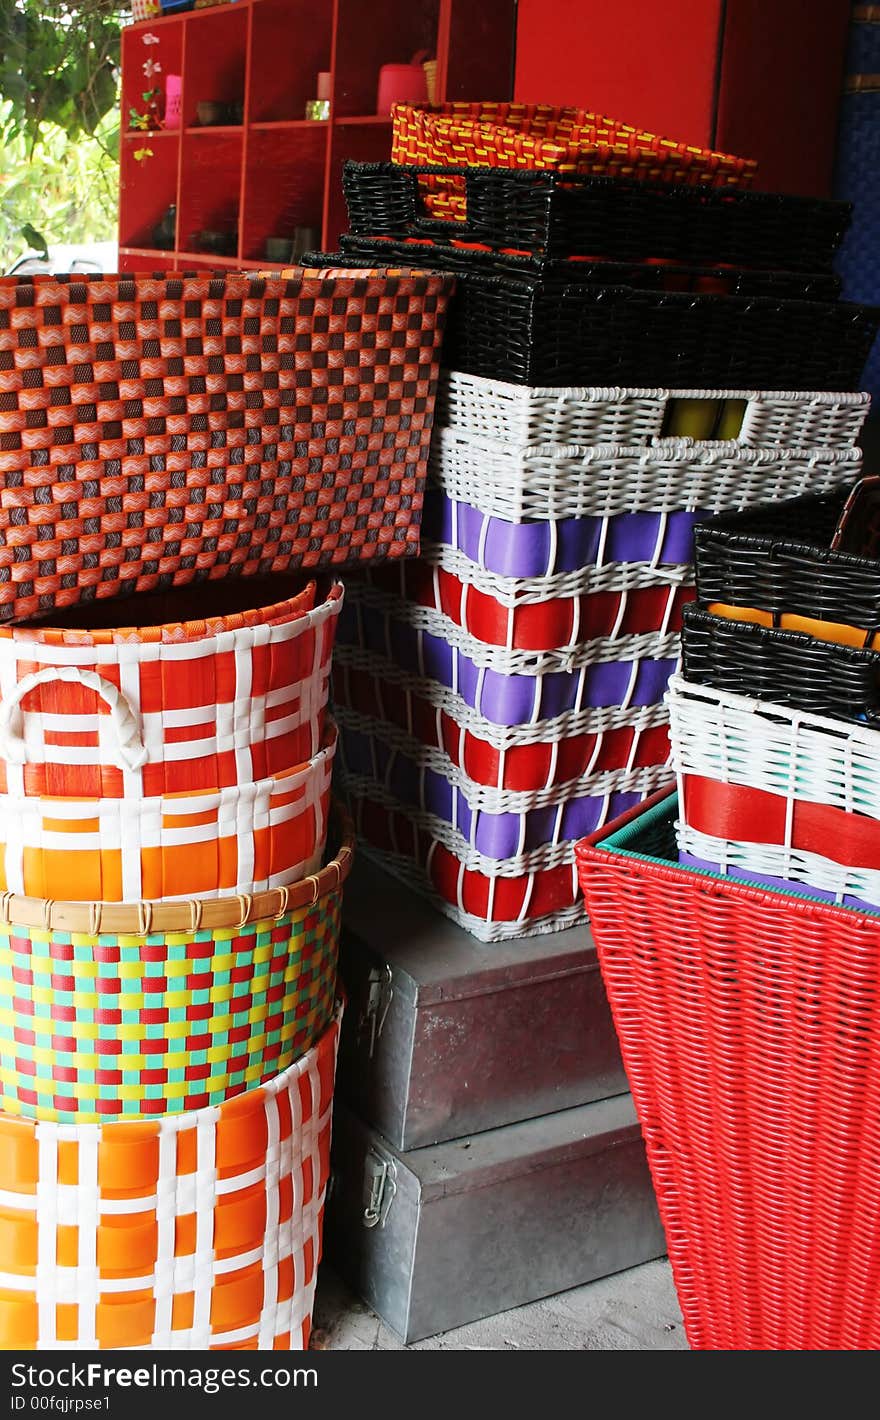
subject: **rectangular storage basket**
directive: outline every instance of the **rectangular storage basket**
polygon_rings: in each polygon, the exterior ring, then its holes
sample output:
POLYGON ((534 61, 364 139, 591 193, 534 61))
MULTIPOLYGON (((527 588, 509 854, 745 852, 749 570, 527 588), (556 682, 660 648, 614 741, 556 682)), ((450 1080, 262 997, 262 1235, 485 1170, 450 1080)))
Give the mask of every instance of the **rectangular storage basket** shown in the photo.
MULTIPOLYGON (((796 390, 856 390, 880 323, 880 310, 874 306, 759 296, 740 296, 659 291, 489 272, 476 263, 476 269, 457 270, 457 294, 451 308, 443 359, 446 367, 489 378, 527 385, 604 385, 785 388, 796 390)), ((342 238, 343 254, 315 257, 323 265, 376 266, 378 261, 426 262, 425 253, 359 237, 342 238)))
POLYGON ((352 234, 401 237, 445 234, 456 239, 557 256, 609 256, 624 261, 663 258, 706 265, 717 263, 771 270, 826 271, 850 221, 850 203, 740 190, 639 181, 623 177, 561 175, 552 171, 408 166, 347 161, 343 166, 343 184, 352 234), (456 220, 444 224, 430 210, 431 178, 456 176, 462 200, 450 215, 456 220))
MULTIPOLYGON (((787 386, 793 389, 856 389, 877 329, 877 310, 872 307, 810 301, 636 290, 631 287, 543 280, 527 275, 491 274, 481 269, 458 272, 458 295, 452 309, 445 358, 447 366, 485 377, 523 384, 597 384, 611 380, 618 384, 787 386)), ((344 254, 317 258, 321 263, 375 266, 377 260, 390 259, 381 242, 343 237, 344 254)), ((403 261, 416 259, 404 249, 396 258, 403 261)))
POLYGON ((880 963, 880 918, 684 868, 675 864, 675 799, 662 794, 578 847, 579 871, 626 1070, 643 1133, 690 1346, 695 1349, 744 1350, 877 1349, 880 1343, 873 1279, 880 1268, 874 1141, 880 1091, 880 1058, 871 1047, 880 963))
POLYGON ((300 272, 287 279, 189 275, 0 279, 0 620, 37 617, 84 599, 179 585, 201 578, 267 573, 417 553, 418 524, 450 278, 413 273, 351 272, 300 272))
POLYGON ((0 1112, 72 1125, 97 1120, 153 1118, 214 1106, 281 1073, 310 1049, 331 1020, 335 993, 342 890, 353 858, 352 824, 343 819, 326 865, 308 882, 259 894, 187 902, 117 906, 5 898, 0 926, 0 1112))
POLYGON ((880 906, 880 733, 871 727, 854 725, 690 683, 676 676, 670 682, 668 699, 673 766, 678 777, 680 810, 679 848, 692 858, 727 871, 728 866, 821 890, 837 900, 880 906))
POLYGON ((579 783, 586 774, 623 772, 665 763, 668 757, 668 731, 665 707, 659 702, 647 706, 599 708, 587 707, 564 713, 550 720, 506 726, 492 722, 470 706, 461 694, 429 678, 402 673, 396 666, 357 647, 343 645, 335 656, 333 675, 334 699, 341 720, 358 728, 377 722, 417 739, 422 746, 440 751, 476 785, 516 792, 551 790, 579 783))
POLYGON ((831 448, 843 450, 854 446, 871 404, 865 393, 815 392, 681 390, 593 387, 529 387, 447 370, 441 374, 436 423, 469 437, 513 445, 632 445, 648 443, 664 435, 733 440, 750 447, 831 448))
POLYGON ((392 111, 392 160, 396 163, 435 164, 508 168, 550 169, 562 173, 594 174, 701 184, 713 187, 747 186, 753 178, 756 162, 663 138, 614 119, 581 109, 508 103, 449 102, 434 108, 396 104, 392 111))
POLYGON ((552 859, 545 854, 522 859, 512 865, 471 853, 464 839, 441 820, 418 815, 379 793, 353 799, 352 808, 360 849, 432 903, 480 941, 493 942, 557 931, 585 920, 585 911, 578 891, 572 844, 552 859))
POLYGON ((683 612, 682 656, 685 678, 690 682, 783 705, 792 710, 811 712, 847 721, 866 722, 880 726, 880 651, 844 645, 807 634, 770 628, 707 613, 692 605, 683 612))
POLYGON ((301 1060, 233 1102, 142 1123, 114 1121, 74 1126, 22 1120, 0 1114, 0 1146, 4 1160, 4 1246, 0 1269, 0 1347, 9 1350, 304 1350, 308 1347, 329 1169, 332 1104, 340 1013, 301 1060))
POLYGON ((832 537, 850 490, 844 489, 823 496, 794 499, 776 507, 755 507, 735 515, 717 516, 702 525, 694 536, 698 592, 702 605, 769 613, 776 625, 791 616, 864 629, 866 635, 880 631, 880 561, 830 549, 832 537))

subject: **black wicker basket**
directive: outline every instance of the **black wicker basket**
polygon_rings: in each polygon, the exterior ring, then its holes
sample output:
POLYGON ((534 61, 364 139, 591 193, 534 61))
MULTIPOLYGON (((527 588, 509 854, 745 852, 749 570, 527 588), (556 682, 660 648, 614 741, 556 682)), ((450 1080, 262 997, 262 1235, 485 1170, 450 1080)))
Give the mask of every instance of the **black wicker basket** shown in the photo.
POLYGON ((821 272, 827 270, 850 220, 850 204, 829 200, 726 189, 655 184, 602 176, 575 178, 544 171, 400 167, 389 163, 348 163, 343 166, 343 181, 352 233, 403 236, 449 233, 461 239, 555 256, 609 256, 626 261, 655 257, 705 265, 721 262, 736 266, 821 272), (424 214, 421 189, 432 177, 454 174, 464 181, 467 222, 442 222, 424 214))
POLYGON ((800 633, 784 631, 712 615, 692 604, 683 609, 682 670, 689 682, 770 702, 804 712, 880 725, 880 654, 872 650, 840 645, 800 633))
POLYGON ((340 242, 345 251, 368 255, 379 264, 427 264, 448 271, 531 278, 561 285, 625 285, 637 289, 814 300, 833 302, 840 293, 840 278, 829 272, 810 273, 658 262, 644 262, 581 258, 563 259, 464 246, 445 237, 397 240, 375 235, 367 237, 344 235, 340 242))
POLYGON ((663 386, 669 388, 851 390, 856 388, 880 321, 880 309, 859 305, 759 296, 738 296, 646 290, 597 283, 596 278, 576 281, 494 268, 495 258, 484 253, 461 254, 461 262, 436 261, 422 248, 346 236, 341 254, 307 254, 308 264, 354 266, 416 265, 423 269, 454 270, 459 277, 444 345, 444 364, 462 372, 527 385, 663 386))
POLYGON ((754 508, 742 513, 713 517, 695 528, 696 583, 699 602, 703 607, 715 603, 767 612, 777 621, 786 613, 865 629, 867 635, 880 629, 880 561, 830 549, 830 542, 850 489, 831 494, 754 508))

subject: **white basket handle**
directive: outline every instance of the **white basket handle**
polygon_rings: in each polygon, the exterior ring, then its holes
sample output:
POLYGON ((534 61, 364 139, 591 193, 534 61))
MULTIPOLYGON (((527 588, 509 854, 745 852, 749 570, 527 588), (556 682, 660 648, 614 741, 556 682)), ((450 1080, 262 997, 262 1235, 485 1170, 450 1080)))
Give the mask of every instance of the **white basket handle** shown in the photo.
POLYGON ((143 741, 137 719, 126 698, 117 687, 94 672, 73 666, 47 668, 24 677, 0 704, 0 757, 12 763, 23 764, 28 761, 28 748, 21 732, 21 702, 36 686, 57 681, 78 683, 96 692, 110 708, 110 718, 116 733, 116 763, 121 770, 137 770, 145 764, 149 756, 143 741))

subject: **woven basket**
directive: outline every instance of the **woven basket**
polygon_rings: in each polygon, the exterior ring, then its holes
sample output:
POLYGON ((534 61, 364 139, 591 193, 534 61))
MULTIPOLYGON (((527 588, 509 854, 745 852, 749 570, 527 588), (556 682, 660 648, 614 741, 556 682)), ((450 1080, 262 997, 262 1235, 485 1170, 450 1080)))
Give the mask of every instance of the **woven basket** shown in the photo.
POLYGON ((442 752, 423 745, 393 727, 342 714, 339 760, 344 782, 350 797, 379 797, 415 811, 419 821, 442 820, 453 827, 472 853, 504 864, 500 871, 509 876, 523 859, 543 850, 561 848, 612 818, 670 779, 667 763, 631 770, 598 771, 578 781, 547 790, 516 792, 493 789, 471 782, 442 752))
MULTIPOLYGON (((722 187, 748 186, 757 167, 753 161, 711 151, 654 135, 616 120, 583 110, 539 105, 452 102, 435 109, 398 104, 392 108, 392 160, 397 163, 512 168, 549 169, 562 173, 592 174, 722 187)), ((460 201, 448 188, 427 204, 437 215, 450 215, 459 209, 460 201)))
POLYGON ((849 721, 866 722, 880 726, 880 651, 843 645, 807 634, 784 631, 713 615, 690 605, 684 609, 682 641, 684 675, 689 682, 786 706, 789 710, 805 711, 849 721))
POLYGON ((687 264, 657 260, 632 262, 599 257, 553 257, 492 248, 483 243, 463 242, 445 230, 441 233, 405 238, 345 234, 341 239, 342 248, 374 257, 376 263, 417 264, 466 276, 470 274, 496 275, 541 281, 554 290, 568 285, 621 286, 652 292, 678 292, 800 300, 835 301, 840 293, 840 279, 831 272, 768 271, 717 264, 687 264))
POLYGON ((556 256, 606 256, 625 261, 653 258, 779 270, 821 271, 827 269, 851 218, 849 203, 737 190, 652 183, 607 176, 576 177, 548 171, 403 167, 397 164, 346 162, 342 168, 350 231, 361 235, 418 236, 446 233, 459 239, 556 256), (464 197, 449 212, 456 224, 443 228, 428 205, 449 190, 430 182, 431 178, 455 176, 455 191, 464 197))
POLYGON ((657 519, 676 512, 692 512, 695 518, 809 490, 823 492, 859 475, 861 450, 745 450, 733 441, 708 447, 672 439, 652 447, 597 446, 593 447, 537 446, 511 447, 465 437, 459 430, 441 429, 432 443, 430 477, 449 497, 511 523, 582 518, 610 519, 637 513, 652 513, 657 519))
MULTIPOLYGON (((480 253, 474 253, 467 270, 459 270, 444 349, 445 366, 480 376, 527 385, 598 385, 825 390, 857 390, 880 320, 877 307, 834 302, 659 291, 486 271, 479 266, 480 253)), ((374 268, 378 262, 426 263, 423 249, 352 236, 342 238, 343 254, 315 256, 320 265, 374 268)), ((441 257, 436 266, 442 270, 448 259, 441 257)))
POLYGON ((334 699, 340 724, 369 732, 378 722, 386 735, 395 731, 415 740, 425 753, 438 752, 465 777, 472 793, 480 787, 519 794, 573 792, 585 777, 593 774, 615 776, 668 761, 668 729, 663 704, 628 708, 589 708, 530 724, 501 727, 483 718, 457 694, 435 681, 401 674, 395 666, 353 648, 344 648, 333 664, 334 699))
MULTIPOLYGON (((550 720, 591 707, 635 708, 660 702, 679 655, 678 623, 670 618, 662 628, 601 637, 568 648, 534 652, 511 650, 482 642, 441 614, 353 585, 349 587, 349 602, 340 624, 340 644, 336 650, 343 664, 350 664, 349 646, 366 655, 370 668, 398 668, 391 684, 401 678, 434 680, 458 695, 484 718, 498 725, 515 726, 550 720)), ((663 599, 668 602, 682 590, 677 589, 663 599)))
POLYGON ((146 1122, 56 1125, 0 1117, 4 1193, 0 1341, 4 1349, 300 1350, 308 1346, 329 1166, 331 1115, 339 1015, 302 1059, 258 1088, 221 1106, 146 1122))
POLYGON ((813 886, 840 899, 880 905, 880 734, 865 726, 842 726, 839 721, 692 684, 674 676, 669 687, 670 730, 673 762, 678 778, 680 811, 679 842, 681 850, 698 858, 764 874, 813 886))
POLYGON ((306 882, 259 896, 116 907, 13 898, 4 902, 0 936, 0 1109, 10 1114, 63 1122, 168 1115, 219 1103, 284 1071, 312 1046, 331 1018, 335 989, 342 890, 353 856, 353 832, 346 820, 336 850, 324 868, 306 882))
POLYGON ((118 602, 84 605, 53 624, 0 628, 0 793, 11 795, 141 800, 151 796, 242 788, 285 772, 319 752, 323 731, 332 649, 343 592, 339 582, 317 591, 313 584, 285 601, 274 600, 289 582, 247 579, 118 602), (126 611, 141 624, 115 627, 112 618, 126 611))
POLYGON ((689 1342, 693 1349, 746 1350, 878 1349, 880 1340, 874 1280, 880 1267, 875 1156, 880 1060, 871 1046, 880 962, 880 920, 876 917, 734 882, 674 865, 675 800, 660 796, 577 849, 581 878, 629 1083, 640 1119, 689 1342))
POLYGON ((859 628, 865 642, 880 630, 880 561, 830 549, 832 537, 850 490, 844 489, 824 497, 810 497, 787 502, 778 507, 756 507, 738 515, 715 518, 700 527, 695 536, 696 575, 701 602, 737 617, 742 611, 768 614, 774 624, 798 625, 794 618, 836 625, 838 639, 843 639, 843 628, 859 628))
POLYGON ((453 283, 447 278, 417 274, 296 272, 290 279, 186 276, 0 279, 0 469, 4 490, 0 515, 0 619, 38 617, 85 599, 180 585, 199 578, 268 573, 418 552, 418 524, 445 311, 453 283))
POLYGON ((223 790, 188 792, 143 798, 90 799, 0 796, 0 890, 38 897, 110 902, 203 897, 289 885, 312 873, 323 858, 327 829, 332 768, 336 745, 336 728, 328 717, 322 749, 308 761, 280 775, 223 790))
POLYGON ((524 857, 512 865, 475 854, 457 832, 441 820, 413 813, 381 793, 356 799, 352 806, 360 850, 414 889, 480 941, 493 942, 557 931, 585 920, 585 911, 578 891, 572 845, 561 847, 553 854, 546 851, 524 857))
POLYGON ((723 391, 604 388, 530 388, 448 370, 441 375, 436 422, 475 439, 515 445, 634 445, 648 443, 664 434, 735 440, 748 446, 847 449, 855 443, 870 406, 869 395, 856 393, 723 391))

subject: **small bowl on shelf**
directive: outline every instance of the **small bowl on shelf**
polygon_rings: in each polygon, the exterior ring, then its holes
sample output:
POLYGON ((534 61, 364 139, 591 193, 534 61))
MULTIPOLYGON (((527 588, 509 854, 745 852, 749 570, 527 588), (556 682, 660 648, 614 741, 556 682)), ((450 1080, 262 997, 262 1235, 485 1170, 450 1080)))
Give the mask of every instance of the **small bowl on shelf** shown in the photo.
POLYGON ((292 238, 273 236, 266 239, 264 248, 266 259, 273 263, 283 264, 288 262, 292 259, 294 244, 292 238))
POLYGON ((197 123, 205 127, 227 125, 230 121, 230 105, 216 101, 198 101, 196 108, 197 123))
POLYGON ((237 233, 228 231, 212 230, 207 229, 194 233, 195 250, 218 255, 234 256, 237 251, 238 242, 237 233))

